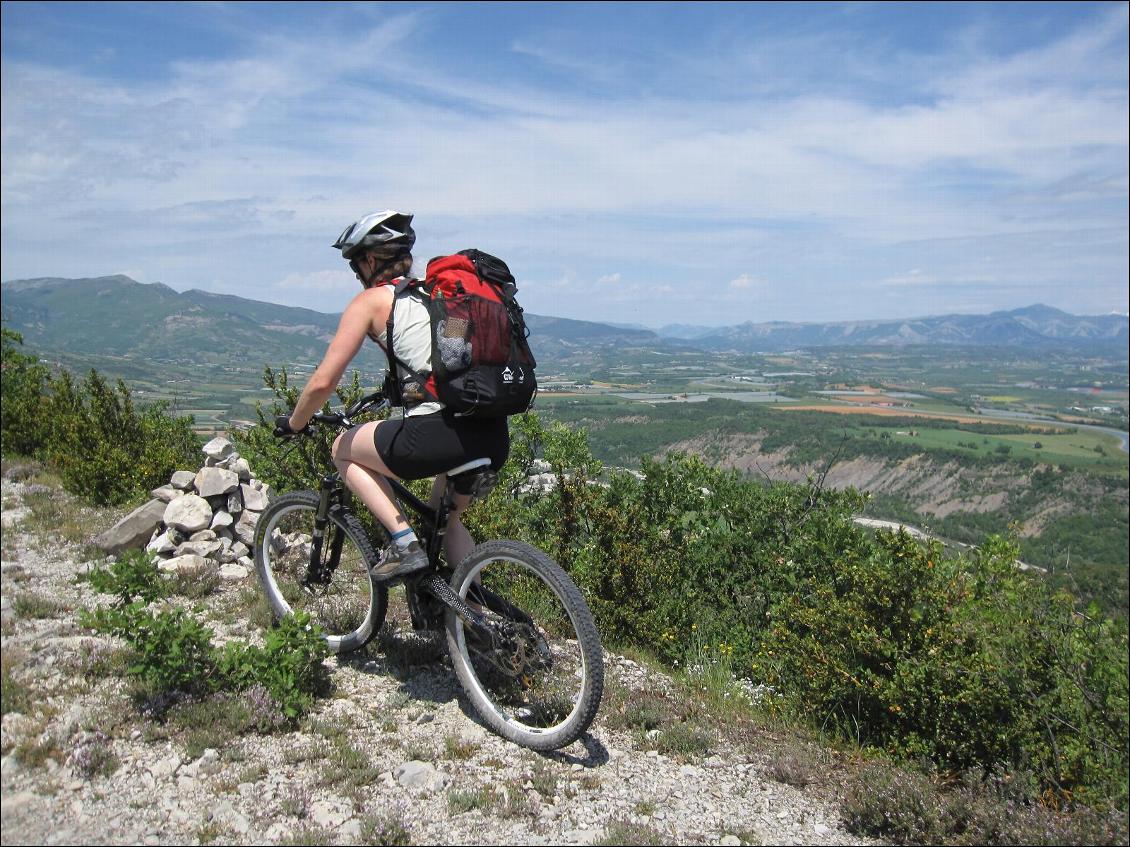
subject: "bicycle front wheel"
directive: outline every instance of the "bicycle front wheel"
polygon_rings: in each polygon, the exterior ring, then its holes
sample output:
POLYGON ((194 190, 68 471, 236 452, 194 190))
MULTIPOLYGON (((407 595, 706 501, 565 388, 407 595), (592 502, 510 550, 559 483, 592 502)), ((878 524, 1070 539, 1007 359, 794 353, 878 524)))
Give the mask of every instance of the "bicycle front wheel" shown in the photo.
POLYGON ((555 750, 574 742, 586 731, 597 713, 603 689, 602 647, 591 613, 578 589, 561 568, 539 549, 517 541, 493 541, 478 545, 457 568, 450 583, 454 592, 488 622, 485 628, 466 622, 451 608, 446 619, 448 645, 455 671, 478 714, 500 735, 534 750, 555 750))
POLYGON ((382 625, 387 608, 387 589, 374 582, 369 573, 369 565, 377 559, 365 531, 354 515, 332 507, 320 544, 316 538, 315 518, 320 497, 314 490, 286 493, 273 500, 260 517, 256 526, 254 555, 258 577, 277 620, 293 612, 306 612, 324 632, 327 646, 331 653, 344 653, 363 647, 382 625))

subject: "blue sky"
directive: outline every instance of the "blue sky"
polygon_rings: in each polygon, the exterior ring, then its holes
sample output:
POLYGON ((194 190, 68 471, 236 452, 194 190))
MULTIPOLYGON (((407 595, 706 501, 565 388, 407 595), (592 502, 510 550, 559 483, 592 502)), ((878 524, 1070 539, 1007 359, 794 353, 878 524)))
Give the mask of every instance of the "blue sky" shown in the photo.
POLYGON ((1042 302, 1082 315, 1128 310, 1128 8, 1126 3, 358 4, 4 2, 2 6, 2 279, 123 273, 137 279, 337 312, 357 292, 357 283, 330 244, 347 224, 367 211, 392 207, 416 213, 418 259, 473 246, 506 258, 519 278, 524 308, 538 314, 649 325, 884 318, 1004 309, 1042 302))

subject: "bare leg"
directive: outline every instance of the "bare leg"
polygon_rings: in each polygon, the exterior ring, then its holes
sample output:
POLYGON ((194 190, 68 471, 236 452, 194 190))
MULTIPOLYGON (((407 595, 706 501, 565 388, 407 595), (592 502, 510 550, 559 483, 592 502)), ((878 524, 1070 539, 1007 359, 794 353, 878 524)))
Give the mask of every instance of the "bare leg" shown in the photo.
MULTIPOLYGON (((450 566, 455 567, 470 553, 474 546, 474 540, 461 521, 461 514, 470 504, 471 496, 456 494, 448 522, 444 545, 447 561, 450 566)), ((435 480, 429 504, 434 508, 438 507, 446 490, 447 478, 445 474, 440 474, 435 480)))
POLYGON ((369 509, 391 535, 410 526, 407 520, 393 498, 393 493, 386 477, 398 478, 387 467, 376 451, 374 440, 376 427, 387 422, 372 422, 355 427, 339 436, 333 446, 333 460, 347 486, 369 509))

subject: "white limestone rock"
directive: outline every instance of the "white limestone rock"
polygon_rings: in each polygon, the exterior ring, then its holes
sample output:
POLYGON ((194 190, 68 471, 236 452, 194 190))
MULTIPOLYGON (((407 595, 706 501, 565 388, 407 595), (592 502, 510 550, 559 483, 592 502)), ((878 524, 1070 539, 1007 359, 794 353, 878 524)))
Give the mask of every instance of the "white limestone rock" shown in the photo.
POLYGON ((182 497, 176 499, 166 505, 163 516, 163 521, 166 526, 174 528, 190 534, 210 526, 213 515, 212 510, 207 501, 198 495, 187 494, 182 497))
POLYGON ((176 549, 177 545, 170 540, 168 530, 155 536, 146 547, 146 552, 157 554, 171 553, 176 549))
POLYGON ((226 511, 219 510, 214 512, 210 528, 214 531, 220 529, 231 527, 234 523, 234 519, 231 514, 226 511))
POLYGON ((184 491, 170 484, 165 485, 154 489, 150 492, 153 498, 162 500, 164 502, 170 502, 178 497, 183 496, 184 491))
POLYGON ((218 541, 213 540, 211 541, 188 541, 178 546, 175 551, 176 556, 196 555, 200 557, 211 558, 222 549, 222 543, 218 541))
POLYGON ((228 439, 221 436, 217 436, 209 441, 202 449, 205 456, 214 460, 221 460, 226 458, 236 451, 234 446, 228 439))
POLYGON ((228 469, 237 474, 241 482, 249 482, 251 479, 251 470, 249 464, 246 459, 239 457, 229 463, 228 469))
POLYGON ((171 485, 181 490, 186 491, 192 488, 195 479, 196 473, 192 471, 179 470, 174 472, 170 480, 171 485))
POLYGON ((258 520, 259 513, 246 510, 241 513, 239 518, 234 527, 235 537, 249 547, 254 545, 255 526, 258 520))
POLYGON ((154 530, 158 528, 167 510, 166 502, 158 499, 154 499, 131 512, 112 527, 93 539, 94 544, 109 555, 115 556, 129 549, 142 549, 151 538, 154 530))
POLYGON ((205 467, 200 470, 196 476, 194 486, 200 496, 206 498, 229 494, 239 488, 239 479, 236 474, 223 468, 205 467))
POLYGON ((158 569, 164 573, 179 573, 184 574, 201 573, 213 567, 205 557, 190 553, 159 562, 158 569))
POLYGON ((261 490, 257 490, 246 484, 241 484, 240 487, 243 497, 243 504, 245 509, 256 511, 261 511, 266 508, 268 501, 266 494, 261 490))
POLYGON ((249 576, 250 572, 248 568, 240 564, 234 562, 222 564, 219 570, 220 578, 226 581, 237 581, 245 579, 249 576))

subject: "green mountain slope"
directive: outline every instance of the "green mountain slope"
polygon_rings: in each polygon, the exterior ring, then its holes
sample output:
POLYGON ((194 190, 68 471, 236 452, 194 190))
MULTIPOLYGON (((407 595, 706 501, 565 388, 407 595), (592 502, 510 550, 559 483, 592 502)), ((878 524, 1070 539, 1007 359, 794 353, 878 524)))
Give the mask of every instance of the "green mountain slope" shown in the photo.
POLYGON ((311 322, 312 311, 270 306, 262 311, 242 306, 241 298, 214 298, 201 292, 178 293, 162 284, 142 284, 121 275, 88 279, 41 279, 10 282, 3 286, 3 317, 6 326, 21 333, 28 347, 69 353, 123 356, 164 361, 222 362, 249 357, 262 362, 314 360, 321 355, 337 321, 324 315, 319 322, 311 322))
MULTIPOLYGON (((196 290, 179 293, 162 284, 143 284, 120 275, 85 279, 47 278, 6 282, 3 286, 3 319, 6 326, 21 333, 29 348, 76 356, 111 356, 154 360, 166 363, 225 364, 237 361, 262 364, 309 363, 318 361, 337 327, 339 315, 196 290)), ((582 352, 666 344, 651 331, 616 328, 598 323, 527 314, 535 355, 546 365, 582 352)))

